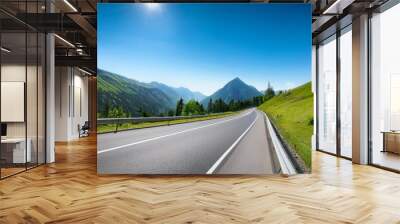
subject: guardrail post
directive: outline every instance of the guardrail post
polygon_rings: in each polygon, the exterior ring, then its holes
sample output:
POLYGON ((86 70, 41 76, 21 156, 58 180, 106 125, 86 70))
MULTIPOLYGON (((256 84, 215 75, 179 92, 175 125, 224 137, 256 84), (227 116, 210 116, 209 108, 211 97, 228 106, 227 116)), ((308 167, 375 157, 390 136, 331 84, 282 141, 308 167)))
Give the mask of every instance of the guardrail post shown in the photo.
POLYGON ((119 132, 118 131, 119 120, 116 121, 116 126, 115 133, 119 132))

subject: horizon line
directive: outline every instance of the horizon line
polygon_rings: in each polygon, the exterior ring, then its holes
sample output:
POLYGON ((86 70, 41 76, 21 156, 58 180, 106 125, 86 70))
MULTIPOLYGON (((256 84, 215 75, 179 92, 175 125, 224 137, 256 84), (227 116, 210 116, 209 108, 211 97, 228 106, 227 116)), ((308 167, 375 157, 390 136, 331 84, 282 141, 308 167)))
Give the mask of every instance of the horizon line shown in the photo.
MULTIPOLYGON (((269 87, 267 87, 261 90, 252 85, 247 83, 248 82, 243 81, 243 79, 238 76, 235 77, 231 79, 227 82, 221 87, 214 91, 213 92, 212 94, 208 95, 209 94, 204 94, 202 91, 194 90, 190 88, 183 86, 177 86, 158 81, 151 81, 147 82, 145 81, 141 81, 137 79, 124 75, 111 71, 107 69, 97 67, 97 70, 102 70, 106 72, 112 73, 117 75, 125 77, 125 78, 145 84, 158 83, 174 88, 184 88, 189 90, 192 92, 196 93, 196 92, 201 94, 207 97, 212 95, 221 89, 228 83, 236 79, 238 79, 245 83, 247 85, 253 87, 258 91, 262 93, 269 87)), ((284 91, 296 88, 305 84, 311 81, 311 80, 308 81, 301 84, 296 85, 295 87, 283 89, 274 89, 274 91, 284 91)), ((266 81, 267 83, 270 81, 266 81)))

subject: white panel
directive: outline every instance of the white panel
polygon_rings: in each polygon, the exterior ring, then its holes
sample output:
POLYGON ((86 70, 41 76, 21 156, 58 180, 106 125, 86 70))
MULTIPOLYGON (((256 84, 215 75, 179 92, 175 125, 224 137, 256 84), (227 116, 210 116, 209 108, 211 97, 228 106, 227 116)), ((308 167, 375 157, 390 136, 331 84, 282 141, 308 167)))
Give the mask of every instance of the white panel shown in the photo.
POLYGON ((1 82, 1 122, 24 122, 24 82, 1 82))

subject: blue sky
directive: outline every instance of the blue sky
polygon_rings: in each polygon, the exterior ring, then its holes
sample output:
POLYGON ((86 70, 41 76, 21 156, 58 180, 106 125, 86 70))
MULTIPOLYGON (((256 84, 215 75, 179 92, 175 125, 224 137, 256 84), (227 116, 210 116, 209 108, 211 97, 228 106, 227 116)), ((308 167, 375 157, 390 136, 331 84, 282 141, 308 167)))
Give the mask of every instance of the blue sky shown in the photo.
POLYGON ((287 89, 309 81, 311 77, 311 10, 308 4, 193 4, 150 3, 110 4, 98 4, 98 67, 143 82, 157 81, 176 87, 182 86, 209 95, 216 91, 233 78, 237 77, 260 90, 265 90, 269 80, 275 89, 287 89))

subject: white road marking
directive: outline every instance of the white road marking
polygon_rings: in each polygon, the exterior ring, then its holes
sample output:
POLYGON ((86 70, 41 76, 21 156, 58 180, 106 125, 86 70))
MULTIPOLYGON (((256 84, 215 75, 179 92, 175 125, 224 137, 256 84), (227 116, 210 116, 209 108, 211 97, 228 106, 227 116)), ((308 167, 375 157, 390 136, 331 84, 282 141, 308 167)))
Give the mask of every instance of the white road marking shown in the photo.
POLYGON ((258 118, 258 112, 255 119, 249 126, 236 140, 222 155, 213 165, 207 172, 206 174, 213 174, 214 172, 218 167, 221 163, 229 154, 236 146, 240 141, 254 125, 258 118))
POLYGON ((247 113, 241 116, 236 117, 226 120, 215 123, 210 124, 198 127, 192 128, 185 130, 169 134, 152 138, 143 140, 136 142, 131 143, 102 150, 97 152, 99 154, 112 151, 115 150, 127 147, 144 143, 151 141, 157 140, 163 138, 180 134, 200 129, 224 123, 241 118, 255 111, 253 110, 252 110, 247 113))

